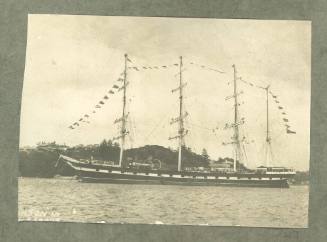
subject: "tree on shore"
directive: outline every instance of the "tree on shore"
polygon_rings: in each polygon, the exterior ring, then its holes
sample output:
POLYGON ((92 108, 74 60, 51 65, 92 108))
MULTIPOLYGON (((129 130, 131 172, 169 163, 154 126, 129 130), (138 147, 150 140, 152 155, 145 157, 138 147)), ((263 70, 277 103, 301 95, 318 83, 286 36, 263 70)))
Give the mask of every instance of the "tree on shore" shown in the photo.
POLYGON ((201 155, 207 162, 209 160, 209 156, 206 149, 204 148, 203 147, 201 155))

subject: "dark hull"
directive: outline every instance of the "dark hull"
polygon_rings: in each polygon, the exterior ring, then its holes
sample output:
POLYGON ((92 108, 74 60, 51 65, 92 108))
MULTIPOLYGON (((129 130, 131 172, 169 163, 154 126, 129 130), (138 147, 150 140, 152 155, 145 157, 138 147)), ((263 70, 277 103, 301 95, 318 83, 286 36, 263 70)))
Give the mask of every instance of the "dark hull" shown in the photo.
POLYGON ((138 185, 136 184, 159 185, 172 185, 195 186, 219 186, 242 187, 251 187, 274 188, 289 188, 287 180, 262 181, 251 181, 241 180, 243 181, 228 180, 212 182, 204 181, 194 181, 196 180, 188 181, 176 181, 163 179, 159 180, 151 180, 129 179, 107 178, 81 177, 80 177, 80 182, 91 183, 99 183, 122 184, 133 184, 138 185))
POLYGON ((261 179, 255 178, 237 179, 219 177, 215 178, 195 177, 196 178, 178 177, 164 177, 157 174, 153 175, 139 174, 111 173, 105 173, 90 171, 84 171, 80 170, 79 175, 80 181, 84 182, 101 183, 124 184, 142 184, 165 185, 173 185, 196 186, 225 186, 248 187, 255 187, 278 188, 289 188, 288 179, 261 179))
POLYGON ((284 188, 290 187, 288 183, 289 175, 280 175, 249 173, 211 173, 187 172, 157 171, 159 170, 145 171, 135 170, 91 164, 80 163, 76 160, 66 157, 64 157, 63 161, 75 170, 76 174, 82 182, 102 183, 123 184, 142 184, 165 185, 203 186, 225 186, 248 187, 284 188))

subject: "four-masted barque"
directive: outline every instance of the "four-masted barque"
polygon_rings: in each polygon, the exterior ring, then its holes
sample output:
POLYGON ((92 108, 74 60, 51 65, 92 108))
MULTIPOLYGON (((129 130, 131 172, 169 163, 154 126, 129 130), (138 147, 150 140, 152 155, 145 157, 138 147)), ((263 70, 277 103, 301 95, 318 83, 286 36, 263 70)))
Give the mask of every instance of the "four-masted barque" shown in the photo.
MULTIPOLYGON (((227 127, 233 129, 234 133, 232 137, 232 142, 222 144, 227 145, 233 145, 234 151, 233 168, 228 171, 187 171, 182 169, 182 152, 185 145, 185 137, 189 131, 184 126, 184 120, 188 114, 184 109, 183 98, 183 90, 187 84, 183 80, 183 60, 180 56, 179 67, 179 86, 171 91, 179 95, 179 114, 177 118, 173 118, 170 123, 178 125, 178 131, 176 136, 168 138, 178 140, 178 155, 177 168, 175 171, 158 169, 136 169, 127 165, 123 165, 125 158, 124 154, 125 146, 125 139, 129 132, 126 126, 127 115, 126 108, 128 68, 128 57, 125 53, 125 66, 123 74, 123 84, 121 88, 123 89, 123 101, 122 116, 115 121, 115 123, 120 123, 120 135, 115 138, 120 140, 120 153, 118 165, 100 164, 95 162, 75 159, 64 155, 60 155, 57 164, 62 162, 71 167, 82 182, 116 183, 123 184, 151 184, 174 185, 213 186, 231 186, 289 188, 289 181, 295 174, 294 170, 283 167, 272 167, 266 162, 267 165, 255 170, 242 170, 237 169, 237 162, 240 162, 242 158, 241 145, 243 140, 240 138, 239 127, 244 123, 244 119, 239 117, 238 104, 238 97, 241 92, 238 92, 237 85, 238 78, 235 65, 233 65, 234 75, 233 82, 234 92, 232 96, 225 98, 234 100, 234 121, 230 124, 226 124, 227 127)), ((269 132, 269 118, 268 114, 269 108, 268 87, 265 88, 267 95, 267 127, 266 138, 267 154, 271 143, 271 138, 269 132)))

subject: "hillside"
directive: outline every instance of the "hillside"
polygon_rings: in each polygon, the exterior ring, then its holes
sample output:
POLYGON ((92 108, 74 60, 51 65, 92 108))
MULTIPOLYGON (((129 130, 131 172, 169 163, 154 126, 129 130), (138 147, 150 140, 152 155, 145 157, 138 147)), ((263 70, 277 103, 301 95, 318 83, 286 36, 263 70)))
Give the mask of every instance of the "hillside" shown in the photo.
MULTIPOLYGON (((129 158, 134 161, 141 161, 152 160, 157 159, 161 161, 163 169, 177 169, 178 152, 174 150, 160 146, 156 145, 149 145, 142 147, 128 150, 125 152, 127 159, 129 158)), ((189 149, 184 147, 182 150, 182 161, 183 167, 209 167, 209 158, 195 153, 189 149)))
MULTIPOLYGON (((102 144, 86 145, 80 145, 72 147, 57 145, 53 143, 49 146, 43 147, 40 146, 35 148, 21 149, 19 153, 19 172, 20 176, 31 177, 40 177, 49 178, 58 174, 66 176, 70 176, 74 175, 74 171, 69 167, 67 165, 62 167, 58 170, 55 166, 58 158, 60 154, 66 155, 78 159, 91 159, 109 161, 113 161, 117 164, 119 160, 120 147, 117 143, 113 143, 105 140, 100 143, 102 144)), ((143 163, 149 161, 160 160, 161 164, 161 169, 166 170, 177 170, 178 151, 158 145, 147 145, 147 146, 125 150, 124 166, 125 165, 132 161, 143 163)), ((205 149, 203 149, 202 154, 197 154, 190 149, 183 147, 182 152, 182 160, 183 168, 190 167, 202 167, 206 168, 213 167, 232 166, 233 160, 234 159, 226 157, 215 160, 210 158, 207 154, 205 149)), ((309 172, 298 172, 291 183, 296 184, 307 184, 309 180, 309 172)), ((240 165, 237 161, 237 167, 243 170, 248 170, 242 163, 240 165)))
MULTIPOLYGON (((33 148, 26 150, 20 150, 19 159, 19 170, 21 176, 51 177, 56 174, 55 165, 59 155, 60 154, 66 155, 78 159, 91 159, 113 161, 118 164, 120 148, 118 144, 107 141, 104 140, 101 144, 89 145, 86 146, 82 145, 71 147, 66 147, 64 149, 60 146, 51 145, 51 149, 43 147, 33 148)), ((130 161, 143 162, 154 160, 161 160, 162 169, 166 169, 177 170, 178 151, 156 145, 146 145, 148 146, 125 150, 124 165, 128 164, 130 161)), ((182 159, 183 167, 209 167, 209 158, 205 153, 201 155, 195 153, 189 148, 183 147, 182 152, 183 154, 182 159)), ((65 175, 71 175, 71 171, 66 170, 59 172, 65 175)))

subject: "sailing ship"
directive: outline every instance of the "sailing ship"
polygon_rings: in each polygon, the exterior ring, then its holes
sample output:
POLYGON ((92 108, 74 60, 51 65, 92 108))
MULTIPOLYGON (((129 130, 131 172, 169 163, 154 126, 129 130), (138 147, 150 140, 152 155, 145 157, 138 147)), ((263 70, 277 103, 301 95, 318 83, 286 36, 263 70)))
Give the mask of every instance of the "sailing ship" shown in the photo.
MULTIPOLYGON (((226 128, 233 128, 232 142, 222 144, 224 145, 232 145, 234 150, 233 169, 226 171, 193 171, 182 169, 182 159, 183 147, 185 147, 185 137, 189 132, 184 126, 184 120, 189 114, 184 110, 183 95, 183 90, 187 83, 183 81, 183 57, 179 59, 179 86, 171 91, 177 93, 179 98, 179 114, 177 118, 173 118, 169 124, 178 124, 177 135, 168 139, 178 139, 178 151, 177 170, 164 170, 156 168, 152 166, 139 164, 137 170, 135 166, 123 164, 126 159, 124 154, 125 148, 125 139, 129 132, 126 126, 128 114, 126 110, 128 63, 128 55, 125 53, 125 63, 122 88, 123 92, 123 100, 122 116, 114 121, 120 124, 120 135, 114 139, 120 139, 120 152, 118 165, 94 162, 93 160, 86 160, 76 159, 60 154, 56 166, 63 162, 74 170, 79 180, 83 182, 106 183, 133 184, 150 184, 173 185, 208 186, 225 186, 289 188, 289 181, 295 174, 294 170, 286 167, 273 167, 266 161, 266 166, 262 166, 255 170, 240 170, 237 166, 237 161, 240 165, 242 158, 242 143, 245 139, 240 137, 239 126, 244 123, 244 119, 240 118, 238 108, 239 104, 238 97, 242 92, 238 92, 237 80, 240 80, 237 76, 236 66, 233 65, 234 74, 233 83, 233 95, 225 99, 234 100, 234 121, 230 124, 226 124, 226 128)), ((266 147, 267 156, 271 150, 271 139, 269 129, 269 99, 268 94, 269 90, 269 86, 265 87, 267 100, 266 147)))

